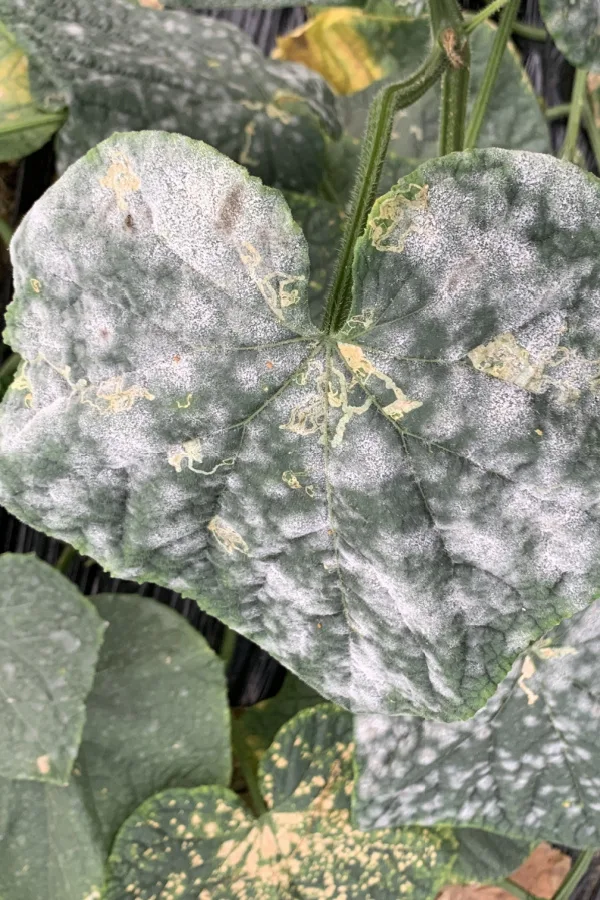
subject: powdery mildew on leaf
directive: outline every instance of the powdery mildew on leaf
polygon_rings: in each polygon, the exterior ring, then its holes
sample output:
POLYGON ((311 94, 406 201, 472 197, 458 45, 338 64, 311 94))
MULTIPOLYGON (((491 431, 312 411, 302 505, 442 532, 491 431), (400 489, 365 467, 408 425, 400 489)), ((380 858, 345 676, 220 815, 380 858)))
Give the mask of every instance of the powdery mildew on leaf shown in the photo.
POLYGON ((79 747, 85 718, 85 701, 91 687, 105 624, 89 602, 60 574, 34 557, 3 554, 0 558, 0 606, 2 613, 2 630, 0 641, 0 777, 60 783, 67 783, 79 747))
POLYGON ((596 462, 598 456, 595 360, 600 359, 600 299, 597 284, 600 195, 596 183, 571 166, 535 154, 486 151, 458 154, 423 166, 377 202, 355 257, 354 309, 338 335, 323 335, 311 320, 307 296, 311 278, 306 243, 280 194, 263 187, 214 150, 181 137, 154 133, 114 137, 69 170, 32 210, 13 240, 17 299, 8 312, 8 338, 25 360, 16 388, 7 392, 0 421, 0 497, 19 517, 70 542, 122 577, 169 584, 272 652, 319 693, 357 711, 422 714, 449 720, 476 712, 530 641, 593 600, 599 581, 596 462), (494 367, 492 350, 502 340, 546 373, 532 391, 494 367), (125 169, 123 192, 105 180, 116 159, 125 169))
POLYGON ((540 0, 540 11, 545 24, 552 38, 559 49, 573 66, 586 68, 596 72, 600 72, 600 8, 595 0, 540 0))
POLYGON ((166 787, 230 782, 229 715, 223 666, 201 637, 179 614, 149 599, 132 595, 99 595, 92 601, 108 624, 93 686, 86 703, 86 721, 79 753, 68 787, 0 779, 0 895, 6 900, 99 900, 105 860, 117 829, 143 799, 166 787))
POLYGON ((279 732, 262 764, 262 788, 269 812, 254 820, 238 797, 230 791, 216 788, 164 792, 142 805, 121 829, 111 855, 106 893, 107 900, 120 900, 125 892, 135 900, 148 900, 158 892, 167 900, 311 900, 316 897, 337 900, 385 900, 392 896, 432 898, 452 873, 459 845, 450 830, 402 829, 365 834, 354 828, 349 817, 353 775, 352 768, 351 716, 328 706, 302 712, 279 732))
POLYGON ((338 127, 333 97, 322 78, 299 66, 268 61, 245 34, 232 24, 178 12, 142 9, 126 0, 106 0, 100 5, 78 0, 0 0, 0 17, 13 31, 31 59, 33 94, 44 107, 69 105, 69 117, 58 137, 58 166, 61 171, 96 144, 116 131, 155 129, 181 133, 209 142, 267 182, 298 190, 316 185, 321 179, 325 133, 336 134, 338 127))
POLYGON ((600 717, 597 664, 600 641, 600 605, 597 601, 587 610, 564 622, 531 648, 529 654, 518 661, 491 701, 469 722, 447 724, 422 721, 409 717, 358 716, 355 721, 359 770, 355 807, 361 825, 366 828, 393 827, 413 823, 434 824, 438 822, 479 826, 499 833, 530 840, 548 840, 576 847, 596 847, 600 841, 598 721, 600 717))

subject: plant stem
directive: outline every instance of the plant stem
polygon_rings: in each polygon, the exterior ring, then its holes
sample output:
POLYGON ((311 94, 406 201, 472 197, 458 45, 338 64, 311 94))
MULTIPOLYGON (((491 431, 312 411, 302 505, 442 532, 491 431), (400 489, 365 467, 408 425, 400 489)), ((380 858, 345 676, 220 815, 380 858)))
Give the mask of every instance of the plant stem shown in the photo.
POLYGON ((69 545, 65 545, 55 565, 55 569, 65 575, 69 566, 76 554, 76 550, 69 545))
POLYGON ((224 632, 223 637, 219 651, 219 656, 223 661, 225 665, 228 665, 234 652, 237 640, 237 633, 227 626, 224 626, 224 632))
POLYGON ((547 31, 543 28, 537 27, 524 23, 514 21, 512 28, 512 32, 521 37, 531 40, 544 43, 548 37, 547 31))
POLYGON ((351 302, 350 293, 354 247, 365 227, 368 215, 374 202, 391 134, 395 112, 412 105, 439 79, 448 62, 440 47, 436 45, 422 67, 406 81, 387 85, 378 93, 371 104, 357 171, 351 204, 334 275, 328 297, 323 329, 331 333, 339 330, 347 318, 351 302))
POLYGON ((561 158, 568 161, 573 161, 575 156, 582 115, 586 101, 586 94, 587 70, 579 68, 576 70, 572 89, 570 110, 564 142, 561 152, 561 158))
POLYGON ((16 353, 12 353, 0 366, 0 398, 1 400, 10 385, 20 362, 22 358, 16 353))
POLYGON ((553 121, 562 118, 566 118, 569 116, 571 108, 570 104, 559 104, 561 105, 556 105, 549 108, 545 111, 545 115, 548 121, 553 121))
POLYGON ((476 98, 467 130, 465 142, 465 148, 470 149, 475 147, 478 139, 488 105, 501 63, 512 29, 518 9, 520 0, 509 0, 507 6, 503 9, 480 89, 476 98))
POLYGON ((268 812, 267 808, 261 793, 256 774, 256 764, 253 752, 248 745, 246 732, 239 718, 232 721, 232 745, 233 751, 246 785, 254 813, 258 817, 268 812))
POLYGON ((583 111, 583 123, 590 143, 595 156, 597 165, 600 171, 600 132, 597 125, 592 107, 589 98, 586 98, 586 102, 583 111))
POLYGON ((442 92, 440 112, 440 125, 439 152, 440 156, 463 149, 469 81, 470 61, 470 52, 461 10, 456 0, 429 0, 429 5, 432 31, 434 39, 439 41, 449 61, 449 65, 442 76, 442 92))
POLYGON ((480 25, 484 23, 489 18, 502 9, 507 4, 508 0, 494 0, 494 1, 474 15, 470 16, 465 26, 465 34, 469 35, 480 25))
POLYGON ((551 900, 568 900, 579 882, 587 871, 591 863, 596 851, 592 850, 582 850, 575 861, 560 887, 551 900))
POLYGON ((541 900, 535 895, 531 894, 509 878, 505 878, 498 882, 497 886, 510 893, 519 900, 541 900))
POLYGON ((10 225, 3 219, 0 218, 0 238, 8 248, 14 232, 10 225))

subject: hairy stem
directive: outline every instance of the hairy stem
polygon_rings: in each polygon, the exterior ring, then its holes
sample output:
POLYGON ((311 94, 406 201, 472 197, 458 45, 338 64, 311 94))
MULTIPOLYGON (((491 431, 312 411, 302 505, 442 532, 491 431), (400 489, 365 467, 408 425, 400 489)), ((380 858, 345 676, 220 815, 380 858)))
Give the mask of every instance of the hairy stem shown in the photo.
POLYGON ((258 817, 264 814, 268 811, 260 790, 256 773, 256 761, 253 753, 248 744, 246 731, 240 719, 233 719, 232 724, 232 746, 234 754, 247 787, 250 800, 254 813, 258 817))
POLYGON ((0 238, 8 248, 8 246, 11 240, 14 232, 12 228, 5 220, 0 218, 0 238))
POLYGON ((415 74, 405 81, 385 86, 376 96, 371 105, 361 151, 353 193, 341 247, 328 297, 323 329, 332 333, 338 331, 347 319, 351 304, 352 259, 356 242, 364 230, 369 212, 376 197, 378 185, 392 130, 394 115, 400 110, 413 104, 439 79, 447 64, 447 58, 440 47, 436 45, 425 63, 415 74))
POLYGON ((595 850, 582 850, 579 854, 576 860, 564 880, 561 886, 554 896, 552 900, 568 900, 576 887, 588 869, 592 861, 595 854, 595 850))
POLYGON ((449 63, 442 77, 442 92, 440 114, 440 127, 439 148, 440 156, 463 149, 469 81, 470 61, 470 53, 461 10, 456 0, 429 0, 430 15, 433 38, 440 43, 449 63))
POLYGON ((465 148, 470 149, 476 146, 488 105, 506 47, 509 39, 519 6, 520 0, 509 0, 507 6, 503 9, 482 83, 474 104, 465 139, 465 148))
POLYGON ((508 2, 508 0, 492 0, 494 1, 474 15, 469 16, 468 20, 465 25, 465 34, 469 35, 480 25, 484 23, 488 19, 503 8, 508 2))
POLYGON ((0 400, 2 398, 12 382, 15 373, 22 358, 16 353, 12 353, 0 366, 0 400))
POLYGON ((76 550, 69 545, 65 545, 61 553, 55 566, 56 569, 63 574, 66 574, 70 564, 76 555, 76 550))
POLYGON ((565 118, 569 116, 571 108, 570 104, 560 104, 548 108, 545 112, 546 119, 549 121, 554 121, 558 119, 565 118))
POLYGON ((219 650, 219 657, 221 658, 225 665, 228 665, 233 655, 237 641, 237 633, 227 626, 224 626, 224 631, 223 636, 219 650))
POLYGON ((586 98, 586 102, 583 111, 583 124, 595 157, 597 165, 600 171, 600 131, 596 122, 593 110, 589 98, 586 98))
POLYGON ((570 109, 565 138, 561 152, 561 158, 568 161, 573 161, 575 156, 582 116, 586 100, 587 69, 576 68, 572 91, 570 109))
POLYGON ((524 23, 514 21, 512 28, 512 32, 520 37, 544 43, 548 37, 547 31, 543 28, 534 26, 524 23))
POLYGON ((531 894, 515 882, 509 878, 505 878, 498 882, 497 886, 510 893, 519 900, 541 900, 535 895, 531 894))

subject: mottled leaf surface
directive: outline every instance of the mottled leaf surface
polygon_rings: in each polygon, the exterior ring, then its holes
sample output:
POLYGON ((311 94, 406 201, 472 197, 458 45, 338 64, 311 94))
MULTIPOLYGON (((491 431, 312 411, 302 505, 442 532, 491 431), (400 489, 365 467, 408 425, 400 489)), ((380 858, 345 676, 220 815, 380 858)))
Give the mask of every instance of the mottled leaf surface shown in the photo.
POLYGON ((21 519, 66 540, 119 576, 163 584, 197 598, 204 607, 270 651, 322 695, 358 711, 464 718, 484 704, 520 652, 549 628, 594 600, 599 584, 597 393, 600 334, 597 243, 600 202, 598 183, 572 166, 538 154, 480 150, 425 164, 377 202, 354 259, 354 309, 339 334, 324 336, 310 320, 306 289, 310 277, 306 242, 282 198, 209 147, 178 136, 149 133, 113 138, 68 171, 27 216, 12 243, 17 297, 8 314, 8 338, 26 361, 2 406, 0 425, 0 497, 21 519))
POLYGON ((558 48, 573 66, 586 68, 596 72, 600 72, 600 8, 595 0, 540 0, 540 12, 547 29, 558 48))
POLYGON ((0 605, 2 620, 0 643, 0 777, 62 783, 67 781, 79 748, 85 715, 85 699, 91 687, 105 624, 91 605, 69 581, 51 567, 32 556, 4 554, 0 556, 0 605))
POLYGON ((597 664, 600 647, 600 606, 598 602, 572 619, 562 623, 520 659, 487 706, 468 722, 449 724, 426 722, 410 717, 358 716, 355 721, 360 776, 357 785, 356 809, 361 826, 375 828, 417 823, 451 822, 459 825, 474 824, 502 834, 537 840, 544 839, 575 847, 596 847, 600 842, 600 830, 598 722, 600 717, 597 664))
POLYGON ((0 162, 19 159, 35 151, 49 140, 62 123, 64 117, 59 113, 48 113, 38 108, 32 98, 29 82, 28 60, 25 54, 17 44, 12 36, 0 23, 0 162))
POLYGON ((175 12, 142 9, 124 0, 109 0, 99 5, 83 0, 56 0, 50 5, 44 0, 0 0, 0 16, 13 31, 32 60, 32 88, 37 101, 46 107, 56 104, 69 106, 69 117, 58 138, 58 165, 60 171, 114 131, 157 129, 181 133, 206 141, 239 162, 266 182, 302 190, 319 182, 323 163, 325 132, 335 134, 338 127, 333 97, 321 78, 303 67, 266 60, 247 35, 231 23, 175 12))
POLYGON ((301 63, 320 73, 337 93, 342 95, 351 94, 366 88, 375 81, 391 76, 399 80, 412 74, 423 61, 431 45, 430 21, 425 17, 414 20, 404 18, 396 12, 392 15, 378 15, 364 12, 360 9, 346 7, 341 9, 328 9, 311 18, 289 34, 277 38, 277 47, 273 53, 273 57, 301 63))
POLYGON ((262 789, 269 812, 254 820, 236 795, 230 791, 216 788, 163 792, 142 805, 119 832, 110 858, 106 900, 121 900, 126 889, 137 900, 149 900, 155 894, 185 900, 245 900, 252 897, 273 900, 308 900, 313 897, 382 900, 397 896, 433 897, 451 875, 458 845, 450 830, 397 829, 366 834, 355 829, 350 820, 350 795, 352 787, 352 717, 326 706, 302 712, 281 730, 262 764, 262 789))
POLYGON ((109 622, 92 691, 89 696, 83 740, 69 786, 61 787, 0 779, 0 895, 3 900, 84 900, 99 897, 105 861, 115 832, 138 804, 162 788, 210 783, 228 784, 230 773, 229 721, 223 666, 201 637, 181 616, 154 601, 133 595, 102 595, 93 599, 99 612, 109 622))

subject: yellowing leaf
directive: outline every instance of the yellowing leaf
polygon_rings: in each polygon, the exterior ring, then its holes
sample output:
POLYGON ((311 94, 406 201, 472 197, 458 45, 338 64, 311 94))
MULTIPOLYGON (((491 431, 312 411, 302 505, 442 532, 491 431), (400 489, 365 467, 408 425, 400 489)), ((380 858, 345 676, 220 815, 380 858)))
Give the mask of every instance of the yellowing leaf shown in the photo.
POLYGON ((277 39, 277 46, 273 53, 274 58, 300 63, 320 73, 338 94, 350 94, 368 87, 372 83, 385 77, 398 69, 397 47, 402 46, 408 68, 412 70, 419 64, 428 41, 428 24, 422 19, 423 40, 409 41, 404 38, 406 30, 415 27, 415 23, 401 18, 365 14, 360 8, 342 7, 323 11, 289 34, 277 39))

